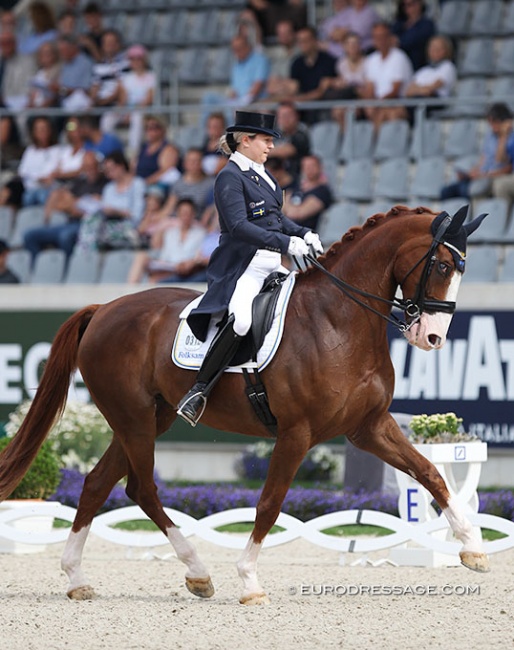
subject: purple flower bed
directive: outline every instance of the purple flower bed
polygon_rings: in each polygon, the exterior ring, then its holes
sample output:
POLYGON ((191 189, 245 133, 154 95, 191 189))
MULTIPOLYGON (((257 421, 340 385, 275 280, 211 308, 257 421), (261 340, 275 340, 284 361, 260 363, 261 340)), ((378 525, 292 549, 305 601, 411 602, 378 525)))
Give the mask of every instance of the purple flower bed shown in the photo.
MULTIPOLYGON (((327 513, 353 509, 370 509, 398 515, 397 497, 377 492, 350 492, 335 488, 294 486, 289 490, 281 511, 306 521, 327 513)), ((204 484, 185 486, 168 486, 156 477, 160 497, 164 506, 182 511, 196 518, 200 518, 221 511, 241 507, 256 507, 261 490, 230 484, 204 484)), ((480 501, 480 511, 500 516, 514 521, 514 491, 508 490, 479 493, 480 501)), ((85 477, 75 470, 62 470, 63 478, 56 492, 50 499, 77 508, 85 477)), ((134 504, 126 496, 123 486, 115 485, 101 512, 134 504)))

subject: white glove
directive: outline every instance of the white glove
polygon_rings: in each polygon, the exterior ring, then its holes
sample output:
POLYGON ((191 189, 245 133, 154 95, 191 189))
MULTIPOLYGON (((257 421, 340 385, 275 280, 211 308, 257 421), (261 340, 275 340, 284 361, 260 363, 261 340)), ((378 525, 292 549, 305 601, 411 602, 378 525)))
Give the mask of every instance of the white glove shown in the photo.
POLYGON ((306 242, 301 237, 291 236, 290 241, 288 249, 288 253, 293 256, 303 257, 303 256, 308 254, 309 250, 306 242))
POLYGON ((319 255, 323 254, 324 250, 318 234, 314 232, 310 231, 304 235, 304 240, 307 245, 312 246, 316 254, 319 255))

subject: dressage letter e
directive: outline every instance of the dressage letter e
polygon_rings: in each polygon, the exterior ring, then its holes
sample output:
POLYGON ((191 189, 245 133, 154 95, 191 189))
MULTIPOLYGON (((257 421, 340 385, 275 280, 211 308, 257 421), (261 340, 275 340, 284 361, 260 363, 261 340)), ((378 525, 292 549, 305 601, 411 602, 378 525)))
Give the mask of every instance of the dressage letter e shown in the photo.
POLYGON ((413 499, 413 493, 418 494, 418 488, 407 488, 407 520, 410 522, 419 522, 419 518, 412 515, 412 509, 416 508, 419 504, 418 501, 413 499))

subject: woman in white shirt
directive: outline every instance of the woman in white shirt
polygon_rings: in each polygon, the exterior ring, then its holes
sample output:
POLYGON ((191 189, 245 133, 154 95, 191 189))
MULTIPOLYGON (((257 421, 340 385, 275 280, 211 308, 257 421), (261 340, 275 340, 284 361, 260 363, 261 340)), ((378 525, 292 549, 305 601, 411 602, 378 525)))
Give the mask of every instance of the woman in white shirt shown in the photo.
MULTIPOLYGON (((153 105, 157 81, 155 73, 149 69, 148 60, 148 51, 141 45, 133 45, 126 51, 130 66, 130 71, 122 75, 119 81, 118 105, 134 108, 145 108, 153 105)), ((103 130, 110 131, 119 123, 129 119, 128 148, 132 154, 136 153, 141 145, 143 130, 143 111, 136 110, 122 116, 118 113, 110 112, 103 117, 102 124, 103 130)))

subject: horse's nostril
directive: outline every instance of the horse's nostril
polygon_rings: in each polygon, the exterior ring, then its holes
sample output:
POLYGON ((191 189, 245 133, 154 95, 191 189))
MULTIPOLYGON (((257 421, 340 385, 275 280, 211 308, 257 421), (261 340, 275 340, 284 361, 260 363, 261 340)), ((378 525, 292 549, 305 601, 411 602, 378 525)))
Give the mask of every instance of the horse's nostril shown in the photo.
POLYGON ((434 334, 432 334, 428 336, 428 339, 430 343, 433 347, 437 347, 440 346, 441 342, 441 337, 438 336, 434 334))

